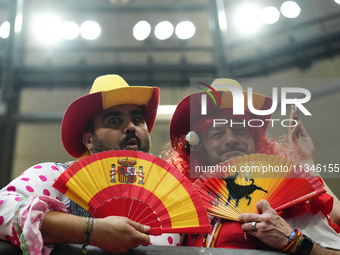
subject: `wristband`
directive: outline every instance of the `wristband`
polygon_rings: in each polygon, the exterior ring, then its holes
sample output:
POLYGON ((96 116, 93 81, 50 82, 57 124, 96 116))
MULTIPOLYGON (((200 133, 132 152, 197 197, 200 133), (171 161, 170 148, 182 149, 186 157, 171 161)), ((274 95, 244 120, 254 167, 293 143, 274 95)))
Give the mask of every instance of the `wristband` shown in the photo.
POLYGON ((294 229, 289 238, 285 247, 281 250, 285 252, 292 253, 295 249, 296 245, 300 243, 302 233, 301 235, 301 233, 298 229, 294 229))
POLYGON ((82 251, 81 249, 82 254, 87 254, 86 247, 89 243, 89 237, 93 227, 94 219, 94 218, 87 217, 86 220, 84 230, 83 238, 83 242, 82 251))

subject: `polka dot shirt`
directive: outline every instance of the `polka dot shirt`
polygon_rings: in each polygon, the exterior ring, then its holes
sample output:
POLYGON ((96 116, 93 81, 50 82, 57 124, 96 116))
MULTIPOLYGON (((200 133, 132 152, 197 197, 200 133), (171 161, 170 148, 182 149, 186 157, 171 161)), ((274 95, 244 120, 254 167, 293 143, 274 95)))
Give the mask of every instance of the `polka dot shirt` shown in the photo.
MULTIPOLYGON (((50 162, 36 165, 28 169, 6 186, 0 191, 0 238, 6 240, 10 241, 15 245, 20 246, 19 238, 13 226, 14 218, 17 206, 21 200, 25 200, 25 207, 30 207, 26 203, 39 204, 34 208, 39 208, 40 199, 41 203, 52 204, 56 202, 62 203, 69 211, 70 199, 52 187, 53 184, 60 174, 67 169, 67 165, 59 163, 50 162)), ((182 244, 185 235, 175 234, 164 234, 160 236, 150 236, 151 245, 161 245, 178 246, 182 244)), ((49 249, 43 246, 42 239, 40 245, 32 236, 33 240, 29 238, 25 241, 31 253, 40 254, 42 249, 49 249)), ((27 228, 33 227, 34 223, 27 217, 26 221, 20 223, 23 228, 30 226, 27 228)), ((42 213, 46 213, 46 209, 42 208, 42 213)), ((27 213, 22 210, 18 213, 27 213)), ((43 254, 48 254, 52 249, 48 251, 43 254)), ((25 230, 30 233, 30 229, 25 230)))
MULTIPOLYGON (((65 207, 69 207, 69 199, 51 186, 61 173, 67 169, 67 166, 59 163, 49 162, 36 165, 28 169, 6 186, 0 190, 0 238, 6 240, 11 241, 15 245, 20 245, 19 238, 12 232, 15 232, 13 225, 14 217, 18 203, 20 203, 20 200, 25 200, 30 197, 34 197, 45 196, 49 199, 43 203, 63 203, 65 207)), ((27 239, 28 244, 31 242, 27 239)), ((41 252, 35 253, 40 255, 41 252)))

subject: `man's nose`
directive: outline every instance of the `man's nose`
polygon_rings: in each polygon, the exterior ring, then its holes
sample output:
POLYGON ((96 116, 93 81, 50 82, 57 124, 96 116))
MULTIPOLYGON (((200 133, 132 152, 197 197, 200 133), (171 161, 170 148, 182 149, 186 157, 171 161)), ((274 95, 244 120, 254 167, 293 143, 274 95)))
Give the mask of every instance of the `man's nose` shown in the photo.
POLYGON ((236 136, 231 129, 227 129, 224 137, 225 141, 224 140, 225 145, 230 144, 228 145, 233 145, 239 142, 238 141, 238 140, 236 136))
POLYGON ((133 122, 134 121, 130 120, 128 121, 127 122, 125 128, 124 133, 135 133, 136 131, 136 127, 133 122))

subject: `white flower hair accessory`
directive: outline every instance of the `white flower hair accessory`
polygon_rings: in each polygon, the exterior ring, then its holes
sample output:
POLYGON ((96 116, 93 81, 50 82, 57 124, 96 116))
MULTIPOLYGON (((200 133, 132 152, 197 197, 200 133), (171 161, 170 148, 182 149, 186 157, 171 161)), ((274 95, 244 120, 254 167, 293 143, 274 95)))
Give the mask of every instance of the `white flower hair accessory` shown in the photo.
POLYGON ((185 136, 183 136, 186 141, 183 145, 187 148, 190 148, 191 151, 199 151, 201 149, 202 145, 200 142, 199 136, 193 131, 191 131, 185 136))
POLYGON ((197 146, 198 145, 200 140, 198 136, 194 131, 190 131, 190 133, 189 131, 185 138, 188 142, 189 144, 193 146, 197 146))

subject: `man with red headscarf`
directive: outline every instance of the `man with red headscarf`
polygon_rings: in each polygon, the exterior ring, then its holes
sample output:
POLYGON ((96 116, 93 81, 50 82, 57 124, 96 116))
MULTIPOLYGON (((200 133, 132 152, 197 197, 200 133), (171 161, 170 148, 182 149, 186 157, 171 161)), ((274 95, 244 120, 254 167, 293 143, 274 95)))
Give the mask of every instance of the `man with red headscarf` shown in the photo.
MULTIPOLYGON (((184 98, 178 105, 171 121, 170 128, 170 139, 174 151, 173 164, 185 175, 193 181, 200 176, 190 172, 190 166, 212 166, 236 157, 256 153, 260 153, 288 157, 287 150, 279 146, 275 140, 266 139, 265 134, 271 115, 256 116, 252 114, 245 102, 245 115, 233 115, 233 104, 231 91, 216 91, 223 102, 220 106, 207 98, 207 115, 201 117, 201 97, 205 92, 192 94, 184 98), (219 119, 228 124, 220 125, 213 125, 213 119, 219 119), (252 128, 244 124, 250 120, 252 120, 252 128)), ((256 206, 259 214, 241 214, 238 220, 244 224, 215 218, 212 219, 213 231, 208 237, 188 235, 188 245, 217 247, 224 248, 277 249, 292 253, 301 254, 327 254, 333 249, 340 249, 340 239, 338 235, 330 226, 325 216, 332 210, 332 198, 324 194, 308 202, 313 204, 314 212, 308 211, 306 206, 298 206, 283 212, 283 216, 290 218, 285 220, 275 212, 267 201, 263 200, 259 201, 256 206), (298 229, 294 231, 292 227, 299 229, 304 235, 300 235, 298 229), (251 235, 245 235, 244 231, 251 235)), ((258 94, 253 93, 253 107, 258 110, 268 110, 272 104, 271 98, 258 94)), ((217 79, 211 84, 231 84, 240 88, 243 92, 245 99, 247 94, 236 81, 227 79, 217 79)), ((337 255, 340 251, 334 251, 337 255)))

